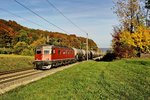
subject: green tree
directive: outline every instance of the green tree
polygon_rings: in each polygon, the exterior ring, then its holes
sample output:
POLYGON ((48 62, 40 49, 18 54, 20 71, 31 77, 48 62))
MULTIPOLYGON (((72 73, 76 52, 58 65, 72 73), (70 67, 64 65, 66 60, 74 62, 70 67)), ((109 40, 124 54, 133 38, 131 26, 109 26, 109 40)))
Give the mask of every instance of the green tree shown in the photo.
POLYGON ((17 41, 29 43, 28 32, 24 30, 20 30, 18 33, 16 38, 19 40, 17 41))
POLYGON ((23 49, 21 53, 21 55, 29 56, 33 56, 34 54, 34 48, 33 48, 30 46, 28 46, 28 48, 23 49))
POLYGON ((28 44, 24 42, 18 42, 14 47, 14 53, 17 54, 21 54, 23 50, 28 48, 28 44))

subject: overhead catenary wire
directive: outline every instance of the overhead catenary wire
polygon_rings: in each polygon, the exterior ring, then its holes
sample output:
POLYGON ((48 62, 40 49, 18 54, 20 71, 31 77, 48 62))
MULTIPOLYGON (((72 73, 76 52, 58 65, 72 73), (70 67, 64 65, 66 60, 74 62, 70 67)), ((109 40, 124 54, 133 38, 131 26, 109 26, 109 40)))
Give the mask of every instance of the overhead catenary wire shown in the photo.
POLYGON ((88 34, 85 30, 81 29, 78 25, 76 25, 73 21, 63 14, 63 12, 62 12, 53 4, 48 0, 46 0, 48 3, 49 4, 54 8, 66 19, 77 28, 82 32, 84 32, 87 36, 86 41, 86 45, 87 57, 87 61, 88 59, 88 34))
POLYGON ((49 24, 54 26, 62 31, 66 33, 68 33, 68 32, 54 24, 46 19, 35 12, 29 8, 18 1, 17 0, 13 0, 20 5, 34 14, 45 21, 49 24))
POLYGON ((62 13, 64 12, 62 12, 52 3, 48 0, 46 0, 48 3, 50 5, 55 9, 66 19, 77 28, 82 32, 86 33, 87 36, 89 34, 84 30, 81 28, 76 24, 69 18, 65 15, 62 13))
POLYGON ((42 28, 46 28, 41 25, 37 23, 25 18, 18 15, 7 10, 3 8, 0 8, 0 10, 8 13, 14 16, 22 19, 36 25, 42 28))

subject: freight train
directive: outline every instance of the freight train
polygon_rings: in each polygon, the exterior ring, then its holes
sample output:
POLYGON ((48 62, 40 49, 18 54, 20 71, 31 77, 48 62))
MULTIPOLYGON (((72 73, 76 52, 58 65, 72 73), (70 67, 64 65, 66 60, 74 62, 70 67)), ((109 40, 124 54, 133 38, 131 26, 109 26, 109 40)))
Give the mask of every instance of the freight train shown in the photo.
POLYGON ((63 65, 65 65, 77 62, 78 61, 86 60, 87 58, 87 52, 88 54, 88 59, 91 59, 95 57, 99 56, 99 53, 94 51, 90 51, 86 52, 85 50, 81 49, 72 48, 59 46, 49 45, 41 45, 37 47, 35 51, 35 58, 34 65, 35 65, 37 69, 50 69, 52 67, 57 67, 63 65))

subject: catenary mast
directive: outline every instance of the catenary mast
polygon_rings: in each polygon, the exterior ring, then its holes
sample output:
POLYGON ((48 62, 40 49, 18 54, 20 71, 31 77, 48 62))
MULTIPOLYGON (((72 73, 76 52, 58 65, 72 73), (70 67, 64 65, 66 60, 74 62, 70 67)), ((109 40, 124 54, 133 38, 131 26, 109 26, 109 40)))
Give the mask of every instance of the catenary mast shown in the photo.
POLYGON ((149 26, 150 26, 150 0, 145 0, 145 8, 147 9, 146 18, 146 25, 149 26))

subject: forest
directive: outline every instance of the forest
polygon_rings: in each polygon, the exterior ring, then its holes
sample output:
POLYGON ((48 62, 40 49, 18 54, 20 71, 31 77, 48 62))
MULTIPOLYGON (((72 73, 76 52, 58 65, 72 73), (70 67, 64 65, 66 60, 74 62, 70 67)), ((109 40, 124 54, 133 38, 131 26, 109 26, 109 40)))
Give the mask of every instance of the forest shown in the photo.
MULTIPOLYGON (((79 37, 74 34, 67 34, 56 32, 47 31, 36 29, 34 29, 28 28, 18 24, 17 22, 9 20, 9 21, 1 19, 0 20, 0 54, 11 54, 28 55, 33 55, 35 50, 36 46, 43 44, 55 45, 59 46, 63 46, 72 47, 80 49, 86 49, 86 38, 84 37, 79 37)), ((89 49, 90 50, 98 50, 98 48, 96 44, 92 39, 88 39, 89 49)))

